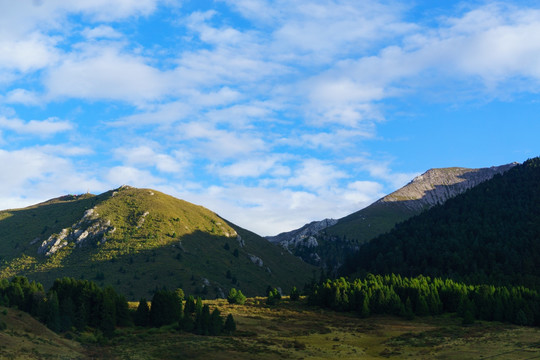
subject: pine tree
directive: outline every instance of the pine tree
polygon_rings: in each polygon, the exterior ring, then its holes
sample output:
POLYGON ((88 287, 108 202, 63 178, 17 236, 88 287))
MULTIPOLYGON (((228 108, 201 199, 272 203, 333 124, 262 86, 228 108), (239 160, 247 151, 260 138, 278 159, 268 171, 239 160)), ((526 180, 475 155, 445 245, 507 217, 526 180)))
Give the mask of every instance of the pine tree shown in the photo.
POLYGON ((236 331, 236 323, 232 315, 233 314, 229 314, 226 319, 223 330, 226 334, 231 335, 236 331))
POLYGON ((134 321, 135 325, 140 326, 148 326, 150 321, 149 315, 150 311, 147 301, 143 298, 141 298, 134 317, 134 321))
POLYGON ((56 291, 51 291, 47 299, 46 314, 46 325, 52 330, 56 332, 60 331, 60 315, 58 297, 56 291))
POLYGON ((210 319, 210 325, 209 334, 215 336, 220 335, 223 329, 223 320, 220 313, 219 309, 215 308, 212 313, 210 319))
POLYGON ((360 310, 360 316, 361 318, 365 318, 369 317, 370 313, 370 305, 369 298, 366 294, 363 298, 362 303, 360 310))
POLYGON ((297 286, 293 286, 293 287, 290 294, 290 299, 291 301, 295 301, 299 300, 299 296, 300 296, 299 292, 296 287, 297 286))

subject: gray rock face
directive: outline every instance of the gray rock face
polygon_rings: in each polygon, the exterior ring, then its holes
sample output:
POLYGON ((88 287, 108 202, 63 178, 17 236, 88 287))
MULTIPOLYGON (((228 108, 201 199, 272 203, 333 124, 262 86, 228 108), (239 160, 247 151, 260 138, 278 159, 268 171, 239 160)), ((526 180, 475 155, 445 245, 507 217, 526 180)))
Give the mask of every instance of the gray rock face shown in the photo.
POLYGON ((106 240, 106 234, 115 232, 115 230, 110 221, 99 218, 98 213, 93 209, 88 209, 80 220, 69 228, 64 228, 60 233, 51 235, 48 239, 43 241, 37 252, 39 254, 43 254, 46 256, 51 256, 59 250, 71 243, 73 243, 77 246, 82 246, 90 242, 94 243, 99 242, 104 243, 106 240))
POLYGON ((262 267, 264 264, 263 260, 259 257, 255 255, 251 254, 248 254, 248 256, 252 262, 256 265, 260 267, 262 267))
POLYGON ((413 179, 410 183, 377 201, 376 203, 399 202, 412 210, 422 210, 444 202, 489 179, 498 174, 501 174, 516 165, 515 163, 495 167, 475 169, 461 168, 457 167, 451 168, 431 169, 413 179))
POLYGON ((337 220, 333 219, 325 219, 321 221, 315 221, 305 225, 302 228, 288 232, 281 233, 275 236, 266 237, 266 239, 273 243, 279 244, 286 249, 289 250, 301 245, 309 248, 318 246, 315 236, 321 231, 337 223, 337 220))

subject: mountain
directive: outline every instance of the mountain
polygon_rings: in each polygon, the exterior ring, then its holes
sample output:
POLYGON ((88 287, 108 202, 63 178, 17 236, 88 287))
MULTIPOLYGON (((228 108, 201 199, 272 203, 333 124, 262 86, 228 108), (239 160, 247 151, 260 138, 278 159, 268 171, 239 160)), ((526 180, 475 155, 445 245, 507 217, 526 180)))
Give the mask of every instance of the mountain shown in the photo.
POLYGON ((408 184, 365 208, 338 220, 324 220, 320 222, 314 222, 299 229, 266 238, 271 241, 279 244, 308 263, 334 269, 342 264, 345 258, 350 252, 358 249, 358 245, 371 240, 375 237, 392 229, 396 224, 422 212, 436 205, 444 203, 449 199, 489 179, 498 174, 502 174, 516 165, 513 163, 505 165, 487 168, 473 169, 457 167, 432 169, 415 178, 408 184))
POLYGON ((319 246, 315 236, 323 230, 337 223, 337 220, 333 219, 323 219, 325 220, 311 222, 298 229, 281 233, 275 236, 268 236, 264 238, 273 243, 278 244, 287 249, 293 249, 301 246, 310 248, 319 246))
POLYGON ((255 234, 231 223, 209 210, 154 190, 124 186, 99 195, 86 194, 64 196, 22 209, 0 211, 0 279, 22 274, 49 287, 55 278, 67 276, 97 281, 101 285, 110 284, 130 298, 148 297, 157 287, 182 288, 187 292, 207 297, 224 296, 232 286, 249 295, 263 295, 268 285, 289 291, 292 286, 301 286, 312 279, 314 268, 255 234))
POLYGON ((398 273, 407 276, 422 275, 448 277, 483 283, 523 285, 534 288, 540 288, 540 158, 534 158, 484 182, 453 198, 398 225, 391 231, 376 238, 360 247, 356 255, 351 258, 344 270, 350 272, 398 273))

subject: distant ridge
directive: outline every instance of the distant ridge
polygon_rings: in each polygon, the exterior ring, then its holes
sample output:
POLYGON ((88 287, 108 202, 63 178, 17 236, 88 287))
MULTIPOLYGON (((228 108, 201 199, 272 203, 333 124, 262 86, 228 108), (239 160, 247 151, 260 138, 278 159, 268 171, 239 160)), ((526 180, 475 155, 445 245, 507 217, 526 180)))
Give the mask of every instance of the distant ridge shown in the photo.
POLYGON ((392 229, 396 223, 403 221, 435 205, 444 203, 449 199, 495 176, 504 173, 518 164, 512 163, 505 165, 475 169, 456 167, 431 169, 415 178, 405 186, 382 198, 367 207, 338 220, 315 222, 306 225, 301 228, 272 237, 266 237, 271 241, 279 244, 305 261, 315 265, 320 265, 333 269, 340 266, 350 252, 358 248, 358 245, 392 229))
POLYGON ((513 167, 499 176, 495 176, 488 180, 449 200, 399 224, 393 229, 360 246, 358 253, 349 260, 344 272, 352 272, 393 273, 408 276, 422 275, 434 277, 449 277, 479 284, 523 285, 537 290, 540 286, 540 158, 534 158, 513 167))

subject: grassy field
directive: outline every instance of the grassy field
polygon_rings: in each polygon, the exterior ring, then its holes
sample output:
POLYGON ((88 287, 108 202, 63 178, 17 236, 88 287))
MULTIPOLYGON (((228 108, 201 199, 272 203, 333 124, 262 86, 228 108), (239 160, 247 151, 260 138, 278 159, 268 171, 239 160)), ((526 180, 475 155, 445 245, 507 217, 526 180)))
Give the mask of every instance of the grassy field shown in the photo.
POLYGON ((236 336, 207 337, 175 332, 169 328, 157 329, 124 329, 112 343, 101 349, 111 358, 126 359, 174 359, 179 358, 202 359, 336 359, 398 359, 402 358, 419 359, 526 359, 540 357, 540 329, 498 323, 480 322, 468 327, 461 326, 461 320, 452 316, 418 318, 411 321, 385 316, 360 319, 356 315, 323 310, 300 303, 286 300, 276 307, 266 306, 264 298, 249 298, 245 305, 230 305, 224 300, 204 301, 212 307, 218 307, 225 314, 232 313, 237 321, 238 331, 236 336))
POLYGON ((5 324, 6 329, 0 331, 0 359, 88 359, 88 350, 78 342, 61 337, 53 332, 26 313, 17 310, 0 307, 0 324, 5 324))
POLYGON ((208 337, 179 332, 172 326, 155 329, 130 328, 118 329, 115 337, 106 343, 98 344, 93 333, 71 334, 72 340, 54 334, 29 316, 16 310, 0 308, 0 321, 7 323, 7 329, 0 332, 0 359, 217 359, 404 359, 529 359, 540 358, 540 329, 490 322, 481 322, 465 327, 461 326, 461 320, 450 315, 446 316, 417 318, 410 321, 388 316, 377 316, 362 320, 353 314, 335 312, 307 306, 301 302, 290 302, 286 299, 274 307, 266 306, 264 298, 249 298, 245 305, 230 305, 224 300, 204 301, 212 307, 218 307, 224 315, 232 313, 236 319, 238 331, 235 336, 208 337))

